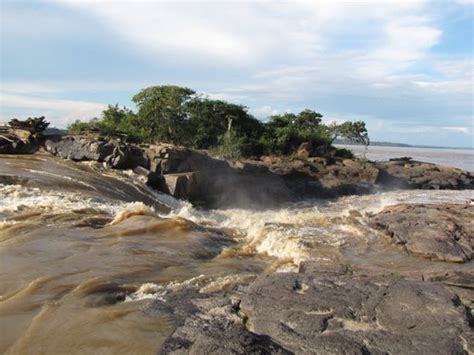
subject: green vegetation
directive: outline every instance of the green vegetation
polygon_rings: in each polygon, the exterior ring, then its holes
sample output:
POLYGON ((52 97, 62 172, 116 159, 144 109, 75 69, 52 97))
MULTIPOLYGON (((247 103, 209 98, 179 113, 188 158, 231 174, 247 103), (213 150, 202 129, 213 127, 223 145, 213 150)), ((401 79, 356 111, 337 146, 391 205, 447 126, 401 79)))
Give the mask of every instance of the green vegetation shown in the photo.
POLYGON ((201 149, 211 149, 228 158, 266 154, 278 154, 287 155, 294 154, 302 143, 307 142, 315 152, 322 155, 329 151, 335 139, 345 139, 351 142, 368 145, 369 141, 365 123, 361 121, 327 125, 323 123, 321 114, 308 109, 297 114, 289 113, 271 116, 267 122, 262 122, 253 117, 244 106, 198 96, 194 91, 188 88, 166 85, 145 88, 132 98, 138 109, 136 113, 129 109, 110 105, 102 113, 101 118, 95 118, 87 122, 77 121, 68 127, 70 133, 76 134, 91 131, 107 136, 121 135, 145 142, 166 142, 201 149))

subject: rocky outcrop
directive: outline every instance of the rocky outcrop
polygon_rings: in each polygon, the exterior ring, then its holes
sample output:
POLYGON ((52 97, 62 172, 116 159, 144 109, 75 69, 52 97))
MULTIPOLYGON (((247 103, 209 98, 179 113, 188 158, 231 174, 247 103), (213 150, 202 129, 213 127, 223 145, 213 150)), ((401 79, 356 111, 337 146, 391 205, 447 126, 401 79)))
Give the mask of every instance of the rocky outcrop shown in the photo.
POLYGON ((298 200, 304 198, 328 198, 351 194, 362 194, 369 193, 381 188, 401 187, 408 188, 470 188, 473 184, 473 176, 458 169, 438 167, 434 165, 403 160, 403 164, 409 164, 407 168, 399 168, 400 162, 376 163, 355 159, 311 157, 307 147, 303 146, 301 150, 307 153, 303 158, 276 157, 266 157, 261 160, 250 160, 231 162, 211 157, 205 152, 167 144, 144 145, 139 146, 112 140, 107 141, 92 137, 66 136, 59 139, 47 139, 44 145, 47 151, 60 157, 75 160, 94 160, 107 163, 111 168, 126 169, 133 169, 146 177, 148 184, 158 190, 178 198, 188 200, 196 204, 212 207, 243 206, 261 206, 298 200), (415 176, 428 167, 430 177, 416 180, 415 176), (438 184, 440 178, 444 179, 452 185, 438 184), (435 179, 436 168, 443 174, 435 179))
POLYGON ((437 353, 466 354, 474 351, 474 336, 471 310, 462 303, 454 292, 439 283, 416 280, 398 280, 390 276, 376 276, 321 273, 278 273, 262 275, 247 286, 241 285, 225 292, 204 296, 202 292, 186 295, 187 303, 180 301, 185 298, 179 294, 166 295, 165 304, 158 300, 145 311, 152 314, 165 305, 175 309, 175 313, 181 317, 181 324, 163 345, 160 354, 195 354, 202 353, 225 354, 245 353, 260 354, 426 354, 437 353))
POLYGON ((148 164, 144 158, 140 149, 135 146, 112 140, 108 141, 85 136, 66 136, 62 137, 47 138, 44 143, 44 148, 49 152, 64 159, 68 159, 78 161, 90 160, 107 163, 111 168, 122 169, 132 169, 138 166, 147 166, 148 164))
POLYGON ((474 206, 468 205, 412 205, 402 204, 385 208, 382 212, 370 218, 370 225, 375 228, 381 230, 386 234, 397 244, 401 245, 408 253, 421 256, 435 260, 455 262, 467 262, 472 260, 474 256, 474 206))
POLYGON ((388 187, 395 188, 428 189, 474 189, 474 178, 471 173, 455 168, 434 164, 415 161, 410 158, 404 157, 405 158, 393 159, 387 162, 379 162, 374 165, 379 169, 380 173, 376 181, 377 184, 388 187))
MULTIPOLYGON (((263 274, 255 278, 235 277, 238 281, 225 289, 208 293, 208 287, 201 285, 193 290, 181 290, 187 293, 167 294, 163 300, 153 302, 145 311, 152 314, 165 305, 172 308, 174 313, 179 319, 177 328, 162 346, 160 354, 195 354, 200 353, 233 354, 237 353, 268 354, 468 354, 474 353, 474 270, 466 265, 435 263, 437 267, 406 271, 403 275, 390 272, 390 266, 382 271, 371 267, 344 264, 332 259, 322 260, 309 260, 301 264, 298 272, 263 274)), ((427 238, 426 247, 432 251, 441 246, 435 253, 442 258, 464 256, 465 238, 472 236, 473 207, 461 205, 398 205, 368 219, 370 223, 389 215, 390 228, 399 223, 404 227, 394 233, 399 237, 405 236, 408 245, 418 237, 427 238), (453 230, 462 230, 461 234, 452 236, 453 230), (452 240, 445 240, 451 232, 452 240), (419 228, 425 228, 424 234, 419 228)))
POLYGON ((6 124, 0 124, 0 154, 32 154, 39 148, 43 132, 50 124, 46 122, 44 117, 37 117, 35 118, 29 118, 24 121, 13 119, 6 124))
POLYGON ((354 353, 358 354, 377 353, 402 353, 406 354, 435 353, 461 353, 473 350, 474 341, 465 307, 459 301, 456 295, 439 284, 402 280, 397 281, 386 277, 357 277, 345 275, 339 276, 288 274, 263 275, 250 286, 247 294, 242 298, 241 309, 248 317, 247 327, 255 333, 268 335, 284 347, 295 353, 354 353))
MULTIPOLYGON (((193 203, 210 207, 247 206, 263 206, 299 200, 303 198, 331 198, 352 194, 364 194, 387 188, 457 189, 474 188, 474 178, 470 173, 462 170, 404 159, 376 163, 363 160, 338 157, 334 154, 326 157, 314 157, 309 145, 302 145, 297 157, 264 157, 259 160, 227 161, 210 156, 205 152, 167 144, 141 145, 126 143, 119 139, 105 139, 98 136, 89 135, 85 136, 65 136, 45 137, 41 144, 45 150, 59 157, 78 161, 91 160, 105 163, 110 167, 116 169, 132 169, 140 175, 144 176, 148 184, 154 188, 177 198, 189 200, 193 203)), ((22 149, 18 148, 12 153, 22 153, 22 149)))

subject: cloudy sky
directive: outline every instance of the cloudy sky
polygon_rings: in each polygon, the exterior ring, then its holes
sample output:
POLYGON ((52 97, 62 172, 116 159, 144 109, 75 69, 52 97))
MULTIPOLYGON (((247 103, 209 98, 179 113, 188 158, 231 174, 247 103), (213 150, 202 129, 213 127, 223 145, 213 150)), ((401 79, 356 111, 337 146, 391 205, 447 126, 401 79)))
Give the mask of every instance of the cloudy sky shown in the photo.
POLYGON ((134 108, 130 98, 142 88, 152 85, 173 84, 187 86, 210 96, 246 105, 257 118, 265 119, 272 114, 311 108, 323 113, 327 121, 366 120, 372 140, 448 146, 473 146, 473 0, 413 0, 357 1, 317 0, 295 1, 79 1, 1 0, 1 101, 0 122, 11 118, 44 115, 57 127, 64 127, 75 119, 86 119, 99 115, 105 104, 116 103, 134 108))

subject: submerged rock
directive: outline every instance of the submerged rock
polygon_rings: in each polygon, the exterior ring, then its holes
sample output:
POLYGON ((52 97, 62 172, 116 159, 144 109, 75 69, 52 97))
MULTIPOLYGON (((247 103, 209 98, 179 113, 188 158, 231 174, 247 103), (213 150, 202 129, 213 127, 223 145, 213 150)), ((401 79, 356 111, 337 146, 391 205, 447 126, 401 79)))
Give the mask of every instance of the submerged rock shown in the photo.
POLYGON ((421 256, 435 260, 455 262, 467 262, 473 259, 474 255, 474 206, 458 204, 445 205, 419 205, 401 204, 385 208, 381 213, 370 218, 370 226, 383 231, 396 243, 404 247, 408 253, 421 256))

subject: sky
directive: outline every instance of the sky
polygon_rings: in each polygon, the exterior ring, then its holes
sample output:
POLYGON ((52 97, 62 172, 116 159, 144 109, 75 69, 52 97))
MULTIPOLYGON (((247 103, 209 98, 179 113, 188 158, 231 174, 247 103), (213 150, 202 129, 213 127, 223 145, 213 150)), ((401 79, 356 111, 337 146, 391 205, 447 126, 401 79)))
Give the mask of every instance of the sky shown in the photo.
POLYGON ((97 117, 107 104, 119 104, 135 109, 131 97, 146 86, 172 84, 189 87, 203 95, 245 105, 259 119, 266 120, 270 115, 310 108, 323 114, 326 121, 364 120, 372 140, 455 147, 474 147, 473 104, 474 90, 473 67, 473 0, 436 0, 335 1, 327 0, 283 1, 158 1, 0 0, 1 54, 0 121, 44 115, 54 126, 63 128, 75 120, 97 117))

